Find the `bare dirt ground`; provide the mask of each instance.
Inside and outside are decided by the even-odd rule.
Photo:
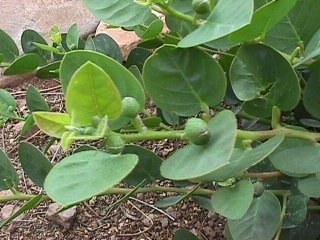
[[[154,202],[169,195],[160,193],[158,194],[139,194],[110,210],[110,205],[118,200],[121,196],[106,196],[94,198],[89,201],[78,206],[75,220],[71,228],[65,228],[46,219],[45,214],[48,208],[49,202],[41,204],[37,209],[30,211],[8,226],[0,230],[0,239],[13,239],[26,240],[41,239],[51,240],[70,239],[74,240],[105,239],[115,240],[120,239],[172,239],[176,229],[185,228],[191,231],[201,239],[225,239],[223,232],[225,220],[214,213],[203,209],[191,201],[186,201],[181,204],[161,210],[155,207]],[[48,143],[49,138],[36,129],[23,138],[18,135],[23,124],[13,121],[0,128],[0,146],[10,157],[21,177],[20,191],[31,193],[36,193],[40,191],[24,174],[17,157],[17,146],[20,141],[28,141],[43,150]],[[36,86],[47,100],[53,111],[62,111],[64,102],[59,82],[54,80],[42,80],[34,79],[9,90],[13,93],[18,102],[18,111],[21,116],[27,114],[25,96],[27,87],[31,84]],[[148,147],[164,158],[182,144],[178,142],[160,142],[158,143],[145,143],[144,146]],[[57,143],[51,150],[51,156],[48,156],[55,162],[60,160],[64,155]],[[0,204],[0,209],[8,205],[12,207],[21,205],[21,202],[11,202],[4,204]],[[157,184],[170,184],[170,182],[163,182]]]

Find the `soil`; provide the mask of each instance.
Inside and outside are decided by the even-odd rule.
[[[121,196],[108,196],[96,197],[78,206],[75,220],[71,228],[65,228],[49,220],[45,216],[50,201],[43,203],[37,208],[26,213],[11,224],[0,230],[0,239],[16,239],[23,240],[44,239],[49,240],[70,239],[74,240],[109,239],[113,240],[122,239],[172,239],[175,231],[181,228],[188,229],[201,239],[225,239],[223,231],[225,223],[225,219],[214,213],[200,207],[192,201],[186,201],[178,205],[161,210],[153,206],[154,202],[169,195],[160,193],[158,194],[139,194],[122,203],[116,207],[109,209],[110,205],[118,200]],[[20,141],[27,141],[44,150],[50,139],[36,128],[26,136],[20,137],[22,122],[11,121],[0,129],[0,148],[8,154],[21,177],[20,191],[28,193],[39,193],[40,189],[33,184],[24,174],[17,157],[17,147]],[[40,80],[35,78],[8,90],[16,97],[18,104],[18,113],[22,116],[28,114],[25,97],[27,87],[32,84],[39,89],[48,102],[53,111],[62,111],[64,107],[64,101],[59,82],[55,80]],[[143,143],[144,146],[152,150],[164,158],[181,146],[180,142],[165,141],[157,143],[151,142]],[[49,151],[54,162],[58,161],[68,153],[63,153],[58,142]],[[20,206],[22,202],[10,202],[5,204],[0,204],[0,209],[6,206],[16,207]],[[172,184],[166,181],[157,183],[161,185]]]

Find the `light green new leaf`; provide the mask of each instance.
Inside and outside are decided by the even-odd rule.
[[[169,179],[177,180],[194,179],[198,181],[211,181],[208,178],[213,171],[227,164],[229,159],[231,156],[235,142],[236,136],[236,121],[234,115],[231,111],[226,110],[221,112],[209,122],[209,126],[212,136],[209,142],[205,145],[200,146],[198,145],[190,144],[178,150],[162,163],[162,165],[160,169],[163,176]]]
[[[136,165],[138,161],[138,157],[132,154],[118,155],[113,155],[100,151],[90,150],[77,153],[65,158],[55,165],[49,173],[44,183],[44,187],[49,197],[55,201],[65,206],[71,205],[88,199],[105,191],[118,183],[130,173]]]
[[[151,10],[148,6],[144,6],[139,4],[132,0],[107,0],[103,1],[99,0],[81,0],[91,12],[99,19],[111,25],[118,26],[126,27],[130,27],[142,24],[149,18],[151,14]]]
[[[222,68],[211,56],[199,49],[195,48],[182,49],[171,45],[165,45],[153,53],[153,55],[147,59],[144,66],[143,73],[143,80],[147,91],[156,105],[164,111],[169,112],[174,112],[179,115],[184,116],[191,116],[201,111],[203,105],[212,106],[219,105],[224,96],[226,91],[226,79]]]
[[[277,51],[269,46],[261,44],[254,44],[250,45],[246,45],[241,47],[235,57],[230,68],[230,79],[232,87],[237,97],[241,100],[246,101],[243,107],[244,111],[251,115],[259,117],[267,117],[271,116],[273,106],[277,106],[284,111],[290,111],[297,105],[300,99],[300,91],[299,78],[289,62]]]
[[[281,207],[278,198],[269,192],[265,191],[262,196],[253,200],[248,210],[244,216],[240,219],[236,220],[229,220],[228,223],[232,237],[235,239],[248,240],[271,240],[274,235],[279,227],[281,211]]]
[[[47,175],[53,166],[51,162],[49,160],[40,150],[30,143],[22,142],[19,146],[19,159],[21,163],[22,167],[24,171],[33,182],[42,187],[45,179]]]
[[[214,9],[203,24],[180,41],[178,45],[179,47],[183,47],[185,48],[195,46],[215,40],[227,35],[243,27],[251,22],[253,12],[254,0],[224,0],[218,2]]]
[[[19,50],[17,46],[14,41],[7,33],[0,29],[0,53],[3,54],[4,58],[3,62],[9,63],[13,62],[18,55],[19,57]]]
[[[264,5],[260,8],[254,12],[251,23],[248,25],[231,34],[230,39],[233,41],[248,41],[253,40],[258,37],[264,37],[267,32],[285,17],[288,13],[296,4],[297,0],[283,0],[279,1],[275,0]]]
[[[14,98],[8,91],[4,89],[0,89],[0,117],[1,115],[7,118],[14,117],[16,115],[14,111],[15,111],[16,107],[16,102]]]
[[[31,53],[23,55],[15,60],[3,73],[5,75],[14,75],[32,72],[33,71],[38,67],[39,63],[39,57],[37,54],[33,53]]]
[[[71,125],[71,119],[69,115],[64,113],[48,112],[33,112],[33,117],[38,127],[45,133],[50,136],[56,137],[57,138],[61,138],[63,134],[66,130],[65,126]]]
[[[67,47],[71,50],[77,49],[79,45],[79,39],[80,35],[79,28],[77,24],[78,23],[74,23],[69,29],[66,37],[66,41]]]
[[[219,188],[212,196],[212,204],[215,211],[219,214],[229,219],[238,219],[242,218],[249,208],[253,199],[254,192],[254,188],[251,182],[252,181],[242,180],[234,186]]]
[[[66,109],[72,120],[72,125],[82,127],[91,125],[93,117],[98,116],[103,117],[106,115],[111,119],[117,119],[122,113],[121,97],[115,85],[110,77],[103,69],[91,62],[87,62],[80,67],[73,75],[69,84],[66,95]]]
[[[19,183],[19,177],[15,169],[10,160],[4,152],[0,149],[0,190],[4,190],[8,189],[8,186],[6,185],[4,180],[5,180],[12,182],[16,187]]]
[[[307,196],[316,198],[320,198],[320,178],[318,174],[314,174],[316,175],[311,175],[305,178],[302,178],[298,180],[298,188],[303,194]]]

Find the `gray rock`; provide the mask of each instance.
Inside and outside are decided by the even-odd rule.
[[[62,226],[66,229],[67,229],[71,228],[74,222],[77,212],[77,207],[75,206],[59,213],[57,214],[56,214],[61,208],[61,206],[60,205],[56,203],[51,203],[53,204],[50,204],[46,213],[46,218],[51,221]]]

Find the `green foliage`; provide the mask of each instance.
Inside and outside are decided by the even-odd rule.
[[[65,150],[78,140],[81,147],[72,154],[53,166],[46,154],[29,143],[21,143],[18,149],[20,162],[28,177],[38,186],[44,186],[46,195],[29,195],[18,191],[19,176],[5,152],[0,150],[0,189],[10,189],[12,196],[0,198],[0,202],[15,200],[30,200],[15,214],[0,224],[7,224],[20,214],[49,199],[62,204],[65,208],[85,201],[95,196],[116,194],[123,195],[115,204],[125,201],[133,194],[151,192],[175,192],[176,195],[161,199],[154,204],[164,208],[190,199],[209,211],[214,211],[228,219],[225,229],[227,238],[237,240],[314,239],[318,237],[320,185],[319,142],[320,115],[319,94],[320,18],[318,12],[320,5],[319,0],[250,0],[221,0],[217,1],[187,0],[132,0],[92,1],[82,0],[92,13],[109,24],[133,31],[141,38],[141,44],[129,53],[128,60],[124,61],[120,48],[112,38],[104,34],[82,40],[77,24],[72,25],[65,34],[56,25],[49,30],[50,44],[34,30],[25,30],[21,37],[22,56],[10,36],[0,29],[0,66],[4,75],[33,73],[42,78],[60,78],[65,100],[66,112],[50,112],[49,106],[36,88],[30,86],[26,93],[27,106],[31,113],[25,120],[17,114],[15,98],[6,90],[0,89],[0,125],[12,120],[26,121],[20,134],[25,134],[34,124],[53,138],[46,149],[57,139]],[[178,140],[182,145],[165,159],[141,146],[140,142]],[[174,239],[198,239],[195,235],[184,229],[176,231]],[[158,180],[170,180],[174,186],[158,186]],[[153,14],[151,10],[163,13],[168,30],[161,19]],[[130,188],[114,186],[121,182],[134,186]],[[93,147],[90,143],[98,141]]]

